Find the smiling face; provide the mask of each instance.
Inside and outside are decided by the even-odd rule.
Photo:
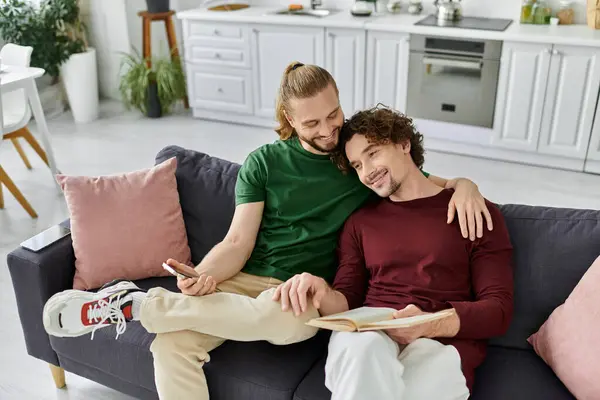
[[[290,101],[290,113],[286,113],[286,117],[294,129],[305,148],[308,146],[308,150],[320,154],[326,154],[332,152],[336,147],[338,143],[340,130],[344,121],[344,115],[341,108],[338,95],[336,90],[331,84],[323,90],[317,93],[315,96],[306,98],[295,98]]]
[[[398,191],[411,166],[415,167],[410,154],[410,143],[400,144],[396,144],[389,142],[380,144],[373,142],[369,142],[365,135],[355,134],[350,139],[345,145],[345,152],[351,167],[355,169],[361,182],[376,193],[381,197],[388,197]]]

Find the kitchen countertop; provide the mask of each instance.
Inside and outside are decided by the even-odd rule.
[[[310,16],[278,15],[272,13],[284,7],[260,7],[252,6],[245,9],[227,12],[210,11],[206,8],[193,9],[177,13],[177,18],[211,21],[256,23],[345,28],[368,29],[391,32],[425,34],[461,38],[501,40],[517,41],[533,43],[543,43],[600,47],[600,30],[595,30],[584,24],[561,26],[519,24],[516,20],[504,31],[496,31],[441,27],[419,26],[413,25],[428,14],[413,15],[405,13],[394,14],[384,13],[367,17],[354,17],[349,10],[341,10],[329,16],[319,18]]]
[[[211,11],[206,8],[201,8],[189,10],[177,13],[177,17],[181,19],[190,19],[210,21],[235,22],[239,22],[269,24],[278,24],[302,26],[334,27],[343,28],[351,28],[364,29],[366,22],[373,21],[378,17],[355,17],[350,14],[349,10],[340,10],[326,17],[319,17],[296,15],[282,15],[272,14],[276,11],[284,9],[286,7],[276,7],[250,6],[249,8],[233,11],[221,12],[223,11]]]

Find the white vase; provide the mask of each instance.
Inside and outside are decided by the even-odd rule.
[[[90,122],[98,118],[99,112],[99,102],[98,77],[96,59],[96,50],[93,48],[88,48],[87,52],[74,54],[61,66],[60,71],[75,122],[80,123],[85,123]]]

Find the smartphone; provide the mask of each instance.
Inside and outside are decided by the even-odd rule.
[[[200,276],[196,271],[195,269],[185,265],[183,267],[179,267],[171,266],[165,263],[161,264],[165,270],[169,271],[172,275],[181,277],[182,278],[199,278]]]
[[[64,237],[69,235],[71,232],[69,227],[61,225],[55,225],[28,239],[21,243],[22,247],[35,252],[38,252],[56,242]]]

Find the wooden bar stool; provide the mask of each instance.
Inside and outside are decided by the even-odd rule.
[[[164,13],[151,13],[147,11],[138,12],[138,16],[141,16],[143,20],[143,57],[148,60],[147,62],[149,68],[151,65],[151,25],[153,21],[164,21],[171,57],[172,59],[180,56],[179,55],[177,45],[176,36],[172,17],[176,12],[172,10]],[[189,103],[187,93],[184,97],[184,105],[186,109],[189,108]]]

